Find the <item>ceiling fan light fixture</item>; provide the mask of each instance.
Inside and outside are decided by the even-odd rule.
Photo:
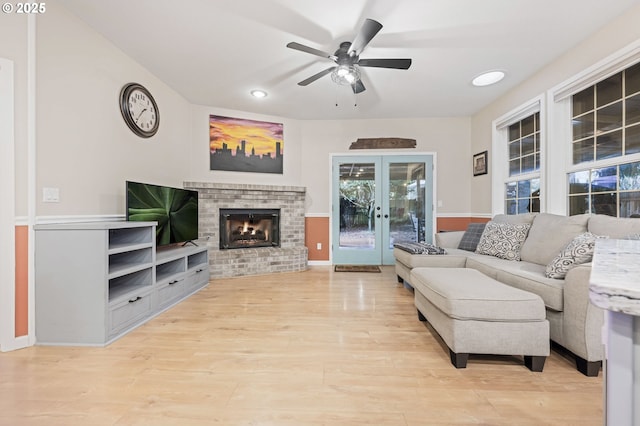
[[[491,85],[496,83],[502,80],[505,76],[505,71],[495,70],[493,71],[486,72],[479,75],[472,80],[472,85],[479,87]]]
[[[252,90],[250,93],[253,97],[261,99],[261,98],[265,98],[267,96],[267,92],[263,90],[255,89],[257,90]]]
[[[334,69],[331,74],[331,77],[334,82],[340,85],[347,85],[349,86],[361,79],[360,78],[360,72],[358,68],[353,65],[340,65]]]

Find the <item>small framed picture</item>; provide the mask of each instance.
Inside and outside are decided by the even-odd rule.
[[[476,176],[486,174],[488,173],[488,151],[485,151],[474,155],[472,164],[473,170],[473,175]]]

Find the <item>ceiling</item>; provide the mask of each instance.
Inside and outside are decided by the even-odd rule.
[[[187,99],[190,103],[298,119],[333,119],[470,116],[531,76],[547,64],[632,6],[640,4],[640,0],[614,0],[586,2],[582,0],[391,0],[188,0],[178,1],[138,0],[58,0],[69,10]],[[360,58],[413,58],[410,70],[367,68],[362,71],[366,91],[355,96],[349,86],[337,86],[328,75],[303,88],[296,83],[334,64],[329,60],[287,48],[285,44],[294,41],[332,54],[342,41],[352,41],[366,17],[383,23],[383,28],[365,49]],[[471,85],[471,79],[486,70],[506,70],[507,77],[497,85],[479,88]],[[249,96],[252,89],[263,89],[269,93],[263,100]]]

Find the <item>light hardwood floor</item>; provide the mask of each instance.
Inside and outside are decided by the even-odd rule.
[[[450,364],[448,351],[430,327],[418,321],[411,292],[396,281],[393,267],[384,267],[382,273],[334,273],[330,267],[312,267],[306,272],[213,280],[207,288],[105,348],[33,347],[0,355],[0,425],[455,425],[602,425],[602,377],[588,378],[576,371],[573,361],[553,350],[542,373],[529,372],[519,357],[470,356],[467,369],[456,369]]]

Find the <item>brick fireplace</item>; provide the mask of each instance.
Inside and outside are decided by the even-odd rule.
[[[304,187],[240,184],[227,184],[200,182],[185,182],[183,187],[199,191],[199,235],[201,240],[206,239],[209,250],[209,258],[211,277],[216,278],[283,272],[301,271],[307,269],[307,249],[305,245],[305,218],[304,213],[306,189]],[[220,209],[235,211],[249,209],[261,209],[280,210],[279,220],[279,247],[246,247],[229,250],[220,247]]]

